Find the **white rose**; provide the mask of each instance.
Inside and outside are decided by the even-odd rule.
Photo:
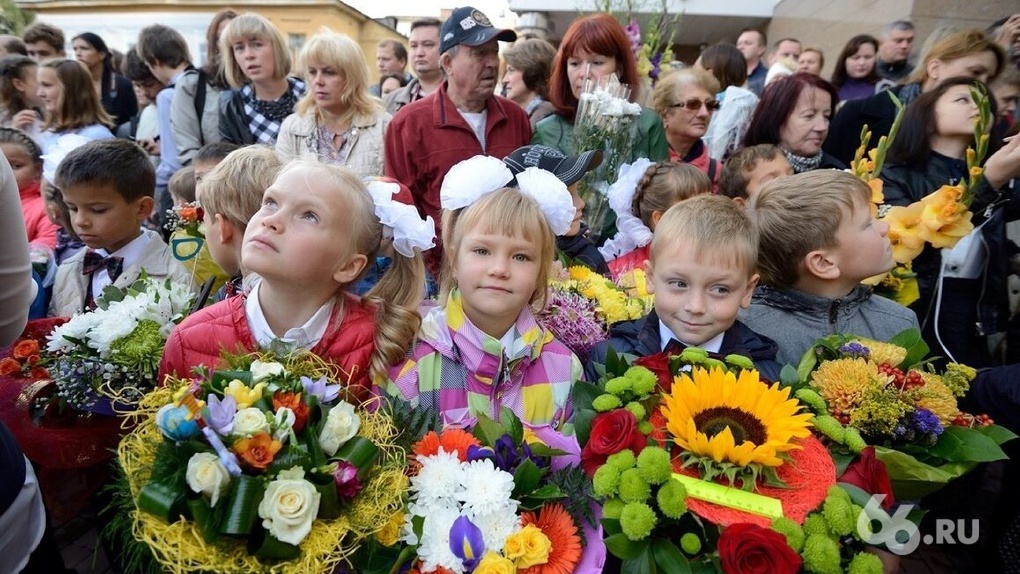
[[[314,485],[304,479],[304,471],[298,466],[279,473],[276,480],[271,481],[258,508],[258,514],[263,520],[263,526],[273,536],[283,542],[297,546],[307,537],[318,511],[320,496]]]
[[[215,506],[219,497],[227,490],[230,482],[230,474],[215,454],[207,453],[197,453],[192,456],[187,465],[186,478],[187,483],[193,492],[200,493],[210,498],[210,506]]]
[[[270,425],[265,413],[260,409],[253,407],[238,410],[234,415],[233,420],[233,434],[244,436],[252,436],[259,433],[270,431]]]
[[[342,401],[329,411],[319,438],[320,444],[325,454],[333,457],[339,448],[357,434],[361,423],[360,417],[355,411],[353,405]]]
[[[252,383],[255,384],[272,375],[282,375],[286,373],[284,367],[281,363],[275,362],[262,362],[258,360],[255,360],[249,369],[252,376]]]

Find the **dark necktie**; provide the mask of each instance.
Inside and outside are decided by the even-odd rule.
[[[112,282],[116,280],[122,271],[123,265],[123,258],[114,256],[103,256],[90,250],[85,253],[82,271],[84,275],[91,275],[100,270],[105,268]]]
[[[664,353],[668,356],[679,356],[687,346],[674,338],[671,338],[664,349]]]

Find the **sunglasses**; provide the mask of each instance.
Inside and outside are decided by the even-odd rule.
[[[694,98],[672,104],[669,108],[676,108],[681,107],[685,108],[689,111],[696,112],[704,105],[709,111],[715,111],[719,109],[721,105],[719,101],[714,99],[704,100],[704,101]]]

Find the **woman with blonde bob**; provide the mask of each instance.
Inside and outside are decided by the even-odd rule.
[[[283,121],[276,147],[280,159],[285,162],[296,158],[309,159],[345,166],[360,177],[379,176],[383,173],[384,149],[383,138],[392,116],[384,110],[380,101],[369,94],[369,73],[364,54],[359,45],[348,36],[324,28],[304,45],[299,57],[299,62],[309,86],[307,93],[298,103],[296,112]]]
[[[283,120],[294,111],[296,103],[305,94],[305,83],[298,78],[290,77],[291,61],[285,36],[266,18],[254,13],[244,13],[230,21],[221,34],[219,39],[225,78],[233,89],[221,95],[220,106],[220,131],[223,141],[243,145],[258,143],[270,146],[274,145]]]
[[[720,163],[710,157],[709,150],[702,139],[708,129],[714,113],[721,107],[716,95],[720,90],[720,83],[711,73],[699,68],[688,68],[668,73],[657,82],[653,92],[651,106],[662,120],[669,149],[669,161],[688,163],[705,173],[715,186],[721,169]]]

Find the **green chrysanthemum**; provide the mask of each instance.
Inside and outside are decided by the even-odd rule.
[[[700,539],[695,533],[688,532],[681,536],[680,543],[681,548],[687,555],[696,555],[702,550],[702,544]]]
[[[862,552],[854,556],[850,562],[847,569],[847,574],[882,574],[884,570],[882,562],[880,558],[874,554],[866,552]]]
[[[802,556],[805,571],[820,574],[842,574],[839,546],[836,541],[826,536],[817,534],[809,534],[805,542]]]
[[[794,551],[800,553],[803,548],[806,536],[803,528],[794,521],[786,517],[778,517],[772,521],[771,528],[785,536],[788,544]]]
[[[642,450],[637,459],[637,468],[642,477],[650,484],[655,485],[662,484],[671,478],[673,469],[671,464],[669,453],[660,447],[650,446]]]
[[[686,500],[687,496],[686,488],[678,481],[674,480],[670,480],[661,486],[658,491],[656,497],[656,501],[660,510],[664,516],[674,519],[680,518],[687,510]]]
[[[635,502],[643,502],[647,500],[651,494],[650,486],[647,480],[644,479],[638,469],[633,468],[622,472],[620,476],[618,490],[621,500],[628,503]]]
[[[147,372],[155,370],[160,359],[165,340],[160,332],[160,324],[150,319],[144,319],[139,321],[131,333],[111,343],[111,350],[121,364],[128,366],[132,369],[143,370]]]
[[[620,523],[621,529],[625,536],[631,540],[635,541],[644,539],[649,535],[656,524],[657,519],[654,510],[646,504],[637,502],[632,502],[625,505],[620,515]]]

